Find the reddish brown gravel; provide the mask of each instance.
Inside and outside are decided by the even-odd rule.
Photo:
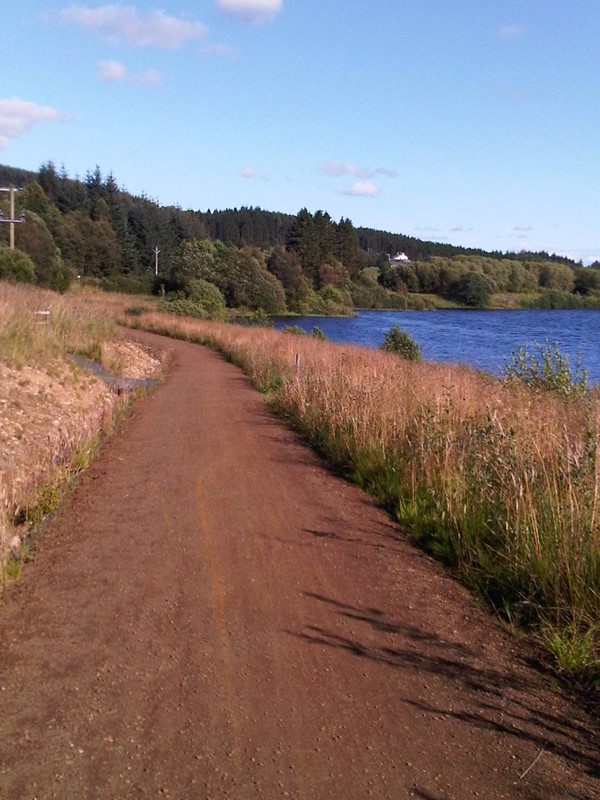
[[[199,346],[173,342],[174,364],[168,380],[140,402],[41,537],[34,560],[0,600],[0,797],[4,800],[103,800],[292,798],[296,800],[349,799],[495,800],[502,798],[591,800],[600,796],[597,723],[551,685],[551,679],[529,665],[526,645],[508,633],[436,564],[406,543],[400,530],[361,493],[335,477],[272,416],[239,370]],[[158,338],[139,334],[144,342],[157,344]]]

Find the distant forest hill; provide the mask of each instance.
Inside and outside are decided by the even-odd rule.
[[[203,317],[229,318],[232,309],[261,314],[346,314],[355,308],[508,307],[600,307],[600,263],[588,269],[569,259],[546,253],[504,253],[464,248],[373,229],[355,227],[349,219],[333,220],[327,212],[300,210],[296,216],[254,208],[196,211],[161,205],[147,196],[135,196],[120,188],[112,174],[103,177],[99,167],[82,179],[72,177],[49,161],[36,172],[0,165],[0,186],[20,188],[14,195],[16,216],[25,213],[25,223],[14,225],[16,249],[8,249],[9,225],[0,224],[0,277],[37,283],[63,292],[75,280],[110,290],[161,295],[163,308]],[[0,209],[7,220],[9,216],[9,192],[0,194]]]

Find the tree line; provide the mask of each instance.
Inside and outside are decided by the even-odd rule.
[[[227,309],[244,309],[272,314],[293,313],[344,314],[355,308],[393,308],[428,307],[435,296],[466,306],[486,307],[499,292],[539,305],[594,305],[600,303],[600,269],[585,268],[566,258],[546,253],[492,253],[354,226],[350,219],[333,220],[326,211],[310,212],[305,208],[293,215],[250,208],[198,211],[163,205],[145,195],[135,196],[120,187],[112,174],[103,176],[98,166],[81,180],[47,162],[36,172],[0,166],[0,185],[21,187],[16,196],[19,211],[25,211],[26,222],[17,226],[15,251],[8,250],[8,224],[0,225],[0,277],[34,282],[63,292],[74,280],[111,290],[160,294],[171,310],[202,315],[224,315]],[[0,196],[0,209],[7,218],[7,194]],[[397,252],[405,254],[400,261],[392,258]]]

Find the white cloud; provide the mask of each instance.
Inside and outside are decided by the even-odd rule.
[[[504,41],[512,41],[519,38],[525,34],[525,28],[521,25],[513,24],[500,27],[497,32],[498,38]]]
[[[368,180],[378,175],[389,177],[397,177],[397,173],[384,167],[373,169],[362,167],[346,162],[330,161],[322,165],[321,170],[324,174],[334,177],[350,176]]]
[[[108,61],[103,61],[98,64],[100,79],[104,82],[118,82],[126,80],[128,76],[127,70],[123,64],[110,60]]]
[[[68,121],[70,116],[47,106],[42,106],[35,103],[17,98],[10,99],[0,99],[0,149],[6,148],[10,139],[18,138],[36,125],[48,121]]]
[[[283,0],[216,0],[216,5],[219,10],[230,17],[254,24],[261,24],[273,20],[278,13],[282,10],[283,4]]]
[[[351,187],[344,191],[345,195],[356,197],[376,197],[379,193],[379,187],[371,181],[364,181],[360,182],[355,182]]]
[[[154,10],[143,15],[135,7],[116,4],[107,4],[94,8],[82,5],[73,5],[61,10],[60,17],[63,21],[97,33],[105,40],[111,43],[125,42],[135,46],[152,46],[164,49],[177,49],[187,42],[205,38],[208,33],[206,26],[200,22],[171,16],[160,10]]]
[[[525,224],[519,224],[517,225],[512,229],[516,232],[528,232],[534,229],[533,228],[530,224],[526,223],[523,223]]]
[[[160,73],[156,70],[152,69],[139,73],[130,73],[122,63],[112,60],[98,62],[98,68],[100,80],[106,83],[114,83],[128,81],[140,84],[151,85],[159,85],[162,81]]]
[[[333,161],[325,163],[322,167],[322,172],[332,177],[348,176],[364,177],[362,178],[369,177],[366,171],[353,164]]]
[[[252,180],[269,181],[270,177],[267,175],[259,173],[258,170],[251,166],[245,166],[240,172],[241,177],[248,180]]]

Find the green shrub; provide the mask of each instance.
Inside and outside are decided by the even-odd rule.
[[[558,343],[547,340],[544,345],[537,344],[535,352],[530,351],[527,346],[520,346],[512,353],[505,366],[504,377],[508,380],[516,380],[532,388],[550,391],[566,396],[579,395],[585,394],[588,390],[588,371],[582,367],[580,357],[578,355],[574,371],[571,369],[568,356],[561,354]]]
[[[402,329],[399,324],[394,324],[385,334],[385,340],[379,349],[389,352],[393,352],[409,360],[418,361],[421,359],[421,350],[419,345],[410,334]]]
[[[451,293],[452,297],[467,306],[474,308],[486,308],[489,304],[492,295],[496,290],[496,284],[490,276],[471,271],[458,279],[451,287]]]
[[[33,282],[35,275],[35,266],[29,255],[17,249],[11,250],[0,243],[0,278],[5,278],[15,280],[21,282]]]
[[[281,328],[281,332],[292,335],[297,336],[306,336],[306,331],[298,325],[286,325]]]
[[[188,298],[179,296],[166,297],[158,302],[157,309],[164,312],[201,319],[207,319],[209,315],[205,308],[200,304]]]
[[[189,299],[202,308],[211,316],[215,316],[222,315],[226,305],[224,296],[217,286],[210,282],[200,277],[189,282],[188,290],[189,294]]]
[[[326,341],[327,337],[323,330],[316,325],[314,325],[309,335],[314,338],[322,341]]]

